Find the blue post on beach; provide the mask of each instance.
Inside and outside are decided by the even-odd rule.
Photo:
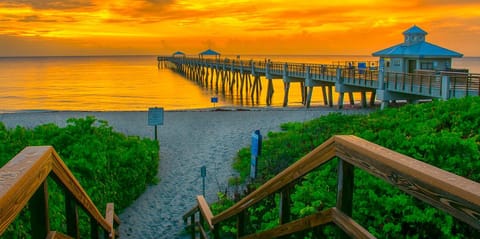
[[[260,130],[256,130],[252,133],[251,144],[251,164],[250,175],[251,179],[255,179],[257,175],[257,169],[258,157],[261,153],[262,135],[260,134]]]
[[[206,170],[206,166],[202,166],[201,169],[201,175],[203,183],[202,182],[203,195],[205,198],[205,184]]]

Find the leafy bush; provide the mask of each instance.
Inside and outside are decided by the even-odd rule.
[[[282,126],[283,132],[268,133],[268,139],[263,141],[262,155],[259,159],[259,177],[254,185],[260,185],[334,135],[352,134],[464,177],[480,182],[480,97],[468,97],[461,99],[456,99],[406,106],[399,108],[391,108],[366,115],[344,115],[335,113],[304,123],[289,123]],[[355,182],[353,218],[378,238],[474,238],[479,235],[474,229],[443,212],[406,194],[383,181],[360,170],[355,169]],[[330,162],[305,177],[302,182],[296,185],[292,198],[292,214],[297,218],[334,206],[336,198],[336,163]],[[244,180],[249,174],[249,163],[250,157],[248,149],[241,149],[233,166]],[[262,204],[274,206],[269,199]],[[261,231],[273,222],[267,221]],[[322,232],[328,236],[332,230]],[[252,215],[254,221],[259,215]]]
[[[120,212],[133,202],[145,190],[147,185],[158,182],[156,178],[159,160],[159,144],[155,141],[135,136],[129,136],[113,131],[106,121],[99,120],[90,116],[82,119],[68,119],[66,127],[61,128],[54,124],[47,124],[38,126],[31,130],[18,126],[13,129],[8,129],[0,122],[0,149],[0,166],[4,165],[26,146],[45,145],[52,145],[80,183],[100,211],[104,213],[107,202],[114,202],[116,213]],[[52,228],[61,228],[64,224],[64,197],[61,189],[52,182],[49,186],[50,213]],[[15,237],[23,238],[26,234],[21,230],[16,236],[12,233],[18,229],[18,225],[14,225],[2,236],[6,238]],[[85,227],[89,224],[87,220]]]

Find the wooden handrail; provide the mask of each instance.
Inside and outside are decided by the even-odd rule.
[[[241,237],[243,239],[266,238],[275,238],[288,235],[292,233],[304,230],[313,227],[323,225],[329,223],[333,221],[332,213],[334,209],[328,209],[323,211],[315,213],[315,214],[307,216],[304,218],[287,223],[280,225],[279,226],[269,230],[263,231],[259,233]]]
[[[113,229],[113,222],[119,223],[120,221],[113,211],[113,204],[107,207],[107,216],[110,222],[105,219],[98,210],[88,195],[56,152],[51,146],[31,146],[24,149],[5,165],[0,170],[0,234],[2,234],[26,205],[39,188],[43,185],[49,175],[52,175],[72,196],[75,200],[87,213],[94,220],[107,232],[110,234],[112,239],[115,235]]]
[[[213,217],[212,223],[216,224],[238,214],[247,208],[253,205],[268,196],[276,192],[285,186],[326,162],[335,156],[334,138],[331,138],[312,151],[300,160],[296,162],[261,186],[256,190],[248,195],[228,209]]]
[[[200,211],[203,217],[206,221],[208,225],[210,230],[213,230],[214,228],[212,221],[213,215],[204,197],[200,195],[201,196],[197,196],[197,200],[199,208]]]
[[[291,222],[287,222],[267,231],[246,236],[240,238],[267,238],[285,235],[320,225],[319,221],[312,223],[312,217],[319,217],[323,213],[330,216],[321,217],[321,222],[326,223],[330,220],[347,234],[356,238],[375,238],[351,218],[351,208],[353,177],[353,165],[375,176],[384,180],[407,193],[448,213],[480,231],[480,184],[460,176],[451,173],[354,136],[334,136],[325,142],[273,178],[268,181],[253,192],[229,208],[215,216],[211,219],[213,228],[218,224],[234,216],[239,216],[250,207],[261,200],[275,193],[279,192],[292,183],[298,182],[299,178],[335,157],[339,157],[339,190],[337,194],[337,207]]]
[[[346,161],[382,179],[399,188],[409,194],[438,208],[467,223],[478,230],[480,230],[480,184],[473,181],[401,154],[354,136],[335,136],[337,156]]]

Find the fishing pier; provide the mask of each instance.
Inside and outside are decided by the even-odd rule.
[[[224,93],[228,88],[232,93],[234,88],[242,95],[244,91],[253,97],[261,88],[260,78],[264,77],[267,81],[266,103],[269,107],[272,103],[273,89],[273,80],[283,80],[284,94],[283,107],[288,106],[290,86],[292,82],[300,82],[302,102],[306,107],[310,107],[314,87],[321,87],[325,105],[333,106],[333,88],[338,95],[338,107],[343,108],[345,92],[349,94],[350,104],[354,104],[354,93],[359,94],[362,107],[367,107],[367,93],[371,93],[369,102],[372,106],[376,100],[380,101],[382,109],[390,102],[400,100],[415,102],[422,100],[441,99],[445,100],[469,96],[478,96],[480,92],[480,74],[470,74],[466,69],[452,69],[452,58],[463,57],[463,54],[435,45],[426,41],[427,32],[415,25],[403,32],[404,42],[376,52],[371,55],[379,57],[379,62],[358,62],[348,61],[343,64],[321,64],[278,62],[268,59],[257,61],[251,60],[247,61],[241,60],[239,56],[235,59],[221,58],[219,53],[209,49],[201,53],[196,57],[187,57],[183,52],[177,52],[170,56],[158,56],[158,68],[167,66],[188,78],[206,87],[215,85],[217,90],[220,83]]]
[[[252,97],[262,89],[260,78],[264,77],[267,81],[266,104],[271,105],[273,93],[273,80],[283,80],[284,94],[283,107],[288,106],[288,98],[291,82],[299,82],[301,86],[303,105],[310,107],[312,94],[315,87],[321,88],[325,105],[333,106],[333,91],[338,94],[338,108],[343,108],[345,92],[349,95],[350,104],[354,103],[353,93],[360,93],[360,103],[363,107],[367,107],[367,93],[370,93],[369,105],[373,105],[376,100],[382,101],[382,108],[392,101],[403,100],[410,102],[415,102],[420,100],[461,98],[467,96],[478,96],[480,92],[480,74],[475,74],[447,71],[418,70],[413,73],[391,72],[385,70],[384,63],[369,62],[364,64],[353,65],[276,62],[268,60],[260,61],[219,58],[214,59],[193,57],[158,56],[158,67],[168,67],[189,79],[205,87],[213,87],[224,91],[228,90],[232,91],[236,89],[241,95],[250,93]]]

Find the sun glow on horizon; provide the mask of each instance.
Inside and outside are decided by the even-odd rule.
[[[239,1],[229,0],[210,1],[206,0],[164,0],[160,1],[142,0],[131,1],[99,0],[68,0],[62,1],[8,0],[0,4],[0,55],[67,55],[90,54],[168,54],[180,50],[194,53],[210,47],[226,54],[365,54],[402,42],[401,32],[415,24],[429,32],[427,41],[470,55],[480,55],[480,50],[476,39],[480,39],[480,2],[466,0],[457,2],[422,0],[406,1],[402,2],[373,0],[322,1],[299,0],[293,1],[275,0],[263,1],[243,0]],[[449,12],[460,14],[445,14]]]

